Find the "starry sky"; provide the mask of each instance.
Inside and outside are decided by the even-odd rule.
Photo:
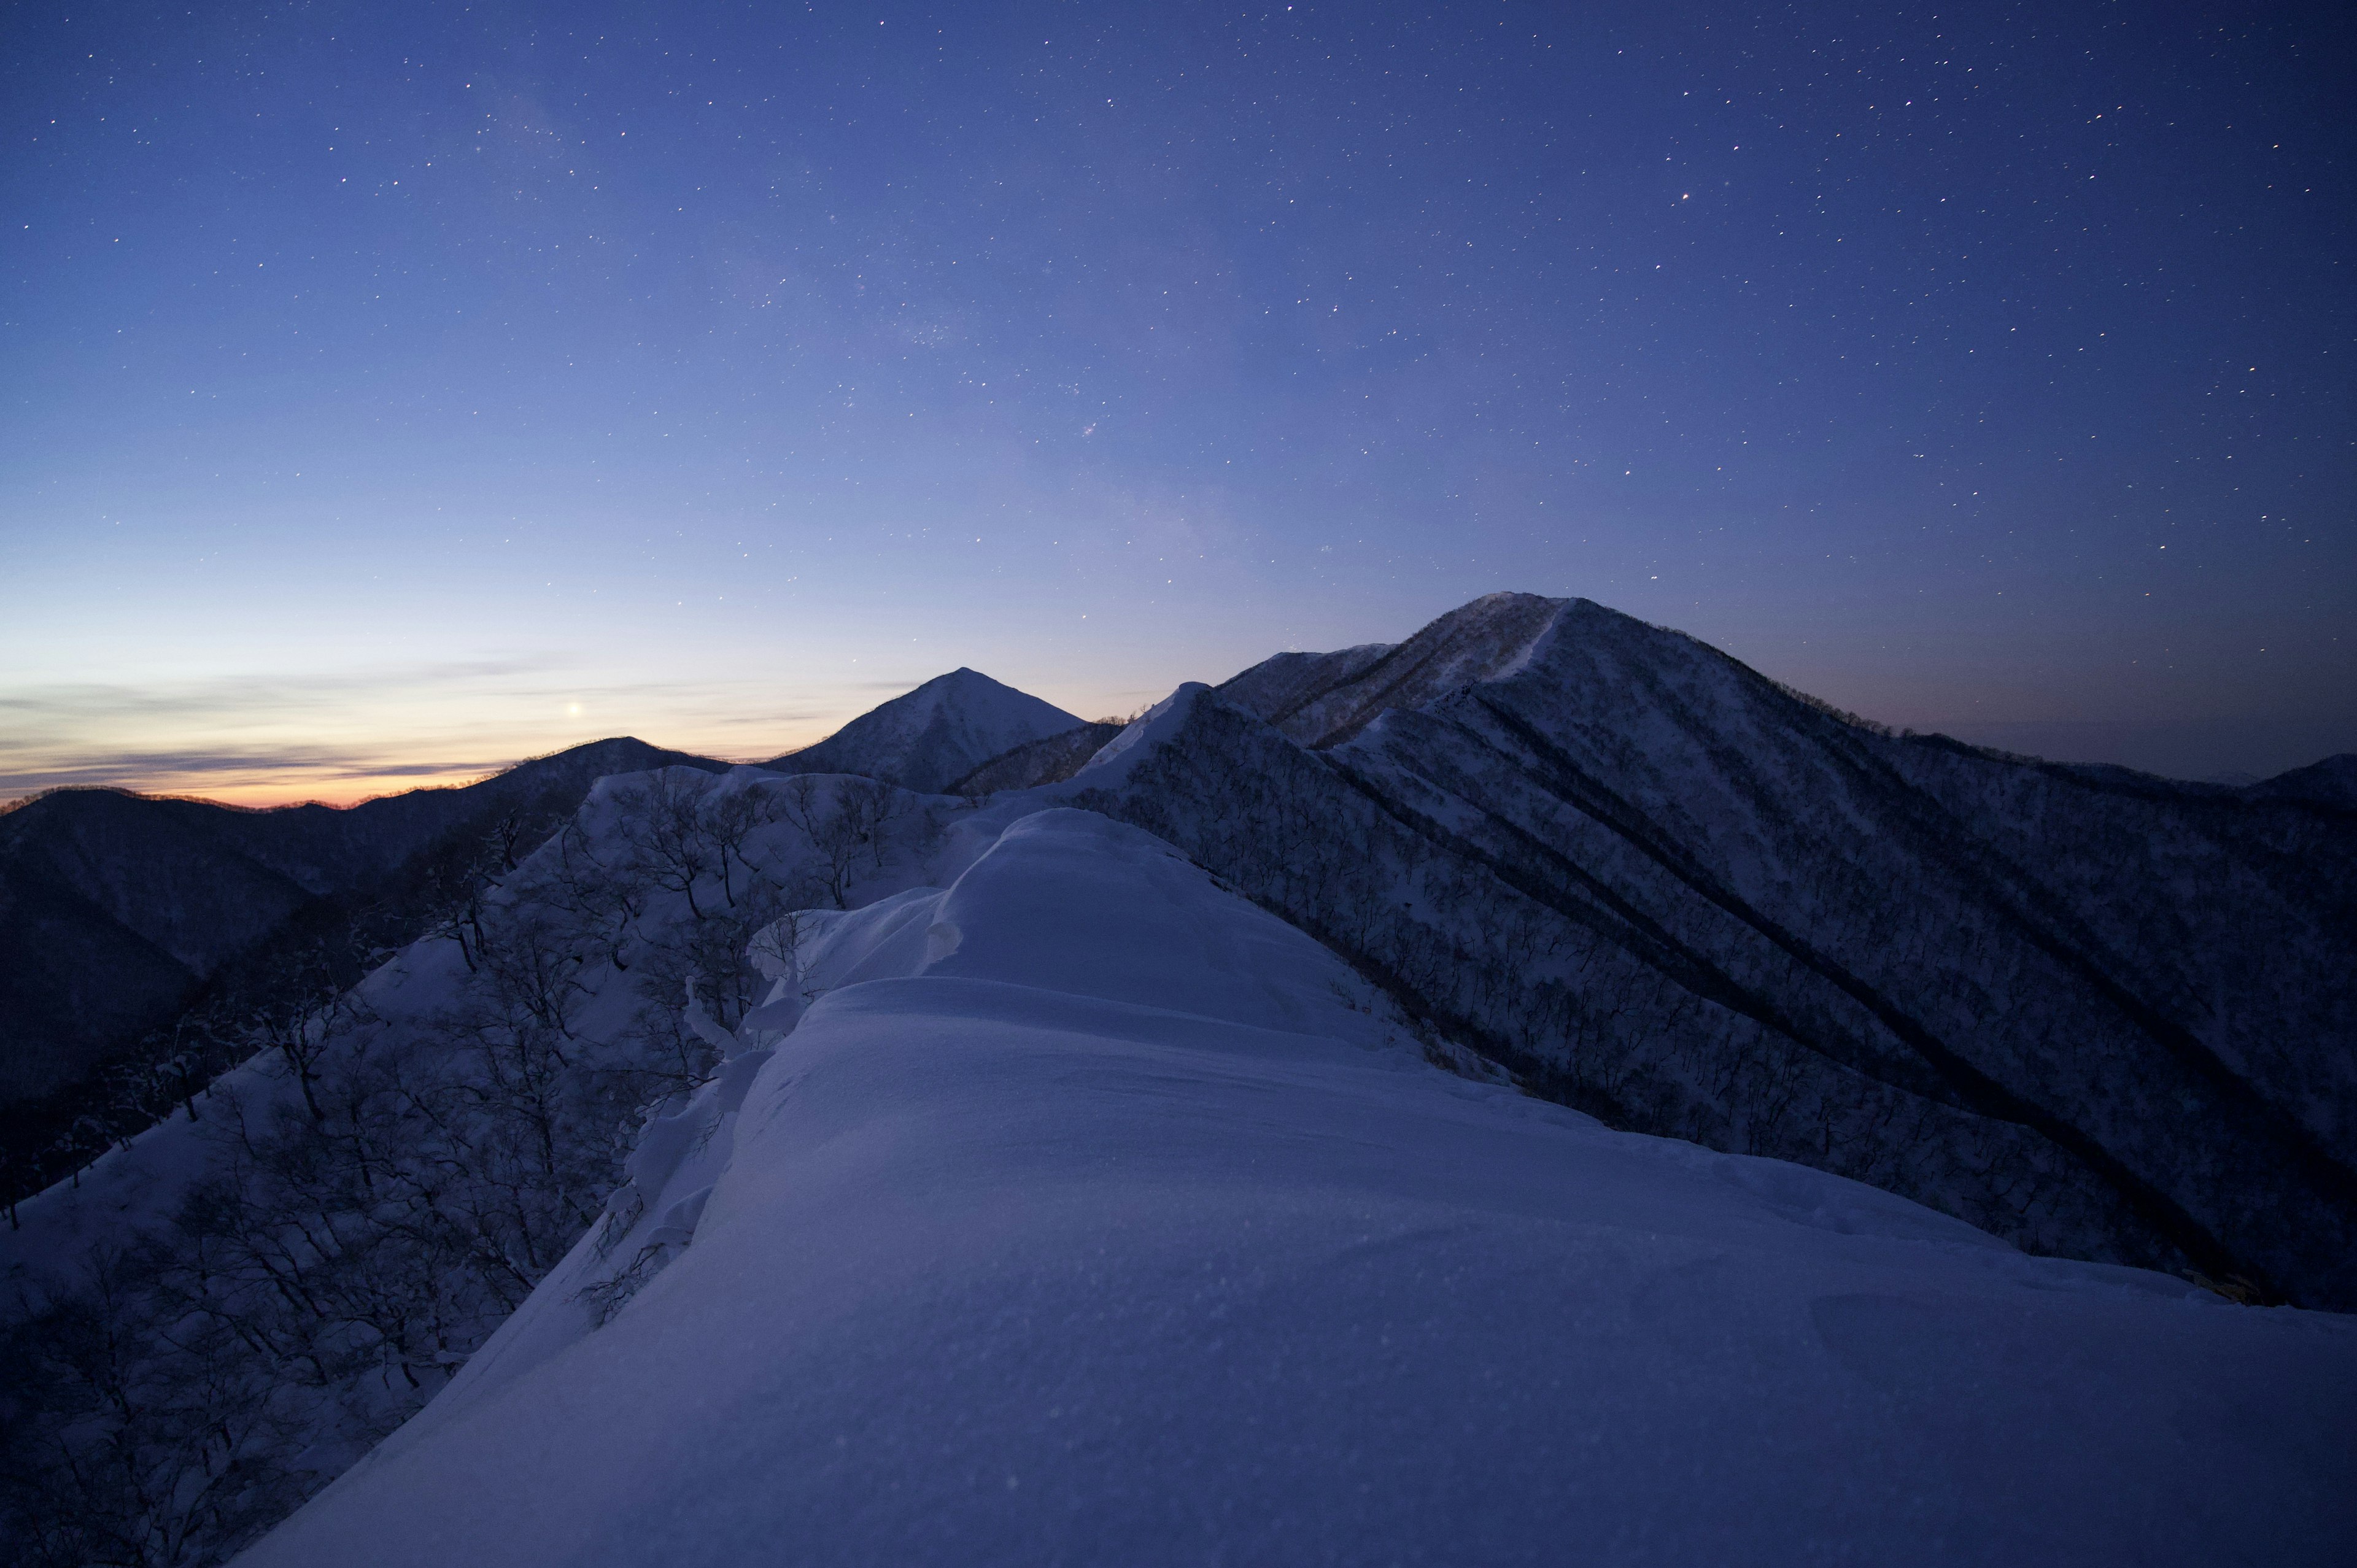
[[[619,733],[733,758],[776,754],[938,672],[966,664],[1092,717],[1283,650],[1392,639],[1484,591],[1576,594],[1703,637],[1770,674],[1875,718],[2038,753],[2199,777],[2268,773],[2357,746],[2357,463],[2349,27],[2336,7],[2134,5],[839,5],[325,4],[262,5],[14,5],[0,41],[0,798],[75,781],[244,800],[356,799]]]

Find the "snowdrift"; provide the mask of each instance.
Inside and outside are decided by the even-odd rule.
[[[912,891],[771,937],[776,988],[597,1228],[432,1406],[240,1560],[247,1564],[739,1564],[748,1563],[2324,1562],[2357,1535],[2347,1412],[2357,1407],[2357,1324],[2312,1313],[2235,1307],[2162,1274],[2030,1258],[1929,1208],[1814,1170],[1636,1135],[1436,1068],[1343,963],[1140,832],[1076,810],[977,815],[952,886]]]

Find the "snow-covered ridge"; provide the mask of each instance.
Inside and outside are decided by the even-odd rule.
[[[2136,1436],[2183,1407],[2298,1434],[2347,1382],[2336,1330],[2295,1312],[2225,1313],[2190,1339],[2097,1312],[2064,1322],[1971,1285],[2128,1288],[2193,1313],[2181,1281],[2028,1262],[1955,1220],[1805,1168],[1607,1133],[1549,1100],[1703,1144],[1830,1166],[2043,1249],[2203,1274],[2221,1291],[2330,1302],[2351,1230],[2307,1154],[2346,1146],[2357,1070],[2330,1011],[2356,885],[2329,804],[2107,779],[1842,724],[1699,643],[1587,604],[1509,597],[1472,605],[1403,645],[1275,660],[1219,690],[1185,685],[1061,778],[1094,725],[998,754],[1036,789],[952,800],[845,775],[670,769],[601,783],[565,832],[272,1053],[27,1210],[0,1247],[10,1286],[81,1274],[62,1333],[10,1339],[37,1402],[1,1410],[0,1535],[29,1481],[68,1562],[122,1555],[108,1530],[166,1531],[198,1556],[246,1540],[442,1390],[339,1497],[372,1497],[458,1454],[481,1483],[453,1522],[492,1541],[548,1498],[547,1540],[570,1539],[565,1477],[608,1423],[641,1466],[583,1516],[660,1556],[644,1520],[701,1506],[651,1433],[709,1458],[712,1409],[802,1473],[783,1493],[845,1557],[952,1558],[931,1534],[886,1536],[862,1499],[889,1495],[987,1543],[1071,1527],[1071,1555],[1367,1555],[1344,1483],[1298,1456],[1343,1451],[1337,1473],[1415,1502],[1393,1556],[1540,1559],[1537,1503],[1470,1513],[1433,1487],[1486,1498],[1489,1470],[1430,1450],[1448,1430],[1503,1433],[1496,1476],[1621,1541],[1688,1516],[1689,1453],[1748,1498],[1743,1456],[1701,1429],[1772,1412],[1828,1435],[1824,1472],[1754,1509],[1787,1556],[1824,1554],[1835,1476],[1856,1478],[1870,1543],[1955,1542],[1962,1558],[2085,1542],[2044,1480],[2018,1481],[1991,1432],[2084,1423],[2102,1434],[2083,1457],[2031,1443],[2035,1463],[2123,1497],[2188,1486],[2180,1461]],[[1824,1263],[1821,1233],[1977,1259],[1956,1276],[1880,1253],[1857,1290],[1778,1294]],[[962,683],[864,731],[877,773],[923,758]],[[695,1553],[783,1539],[779,1517],[726,1499],[683,1537]],[[2203,1552],[2249,1526],[2237,1504],[2190,1494],[2149,1511]],[[2293,1558],[2344,1520],[2289,1492],[2255,1550]],[[2238,1428],[2220,1469],[2253,1498],[2308,1482]],[[71,1359],[98,1289],[136,1397]],[[1021,1394],[1085,1384],[1092,1424],[1041,1432]],[[2031,1498],[2028,1534],[1965,1530],[1970,1498]],[[1326,705],[1297,743],[1231,699]],[[1974,1478],[1878,1455],[1934,1431]],[[857,1454],[809,1452],[784,1411],[861,1437]],[[766,1345],[736,1288],[748,1287],[808,1348]],[[1758,1551],[1672,1530],[1665,1561]],[[1496,1390],[1601,1390],[1566,1415]],[[1668,1352],[1611,1337],[1638,1321],[1678,1326]],[[1017,1487],[957,1494],[1006,1451]],[[463,1450],[473,1431],[505,1432],[524,1459]],[[620,1388],[651,1412],[649,1433],[610,1420]],[[1600,1421],[1631,1455],[1622,1468],[1592,1463]],[[1041,1475],[1069,1475],[1053,1520],[1035,1511]],[[2106,1350],[2115,1340],[2166,1374],[2142,1382]],[[1559,1321],[1572,1347],[1517,1339]]]
[[[748,1019],[729,1060],[636,1168],[619,1242],[587,1240],[443,1400],[240,1560],[247,1564],[736,1564],[789,1549],[800,1563],[1559,1562],[1572,1542],[1615,1562],[2323,1562],[2357,1525],[2340,1437],[2357,1384],[2357,1327],[2306,1313],[2240,1311],[2166,1276],[2023,1257],[1947,1218],[1832,1176],[1605,1130],[1584,1116],[1431,1069],[1346,966],[1139,832],[1080,811],[1053,811],[959,829],[986,844],[945,891],[911,890],[771,946],[782,1035]],[[655,1262],[618,1303],[596,1278],[652,1251]]]
[[[1468,606],[1270,725],[1207,693],[1110,770],[1084,769],[1055,796],[1146,826],[1342,951],[1447,1028],[1618,1124],[1820,1165],[1921,1198],[2036,1250],[2188,1270],[2261,1298],[2357,1306],[2357,1048],[2341,978],[2357,968],[2357,840],[2330,806],[2244,791],[2119,781],[1846,724],[1698,641],[1587,603],[1506,598]]]
[[[1029,788],[1065,779],[1125,726],[1114,721],[1098,721],[1010,748],[949,785],[948,793],[975,796]]]
[[[1325,655],[1284,654],[1237,675],[1221,688],[1223,698],[1260,716],[1293,740],[1316,748],[1346,741],[1387,710],[1419,707],[1449,691],[1478,682],[1501,680],[1523,666],[1567,601],[1516,593],[1495,593],[1442,616],[1397,646],[1371,645]]]

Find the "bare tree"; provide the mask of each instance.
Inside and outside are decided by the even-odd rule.
[[[733,908],[737,900],[735,884],[729,866],[733,858],[749,883],[762,875],[761,868],[747,856],[748,844],[761,830],[790,819],[786,800],[771,789],[759,786],[720,792],[704,813],[706,830],[716,852],[726,900]]]
[[[617,800],[625,808],[628,833],[639,872],[656,886],[685,895],[693,917],[701,920],[705,915],[696,897],[696,883],[720,866],[720,853],[703,820],[702,797],[706,784],[702,775],[676,767],[654,773],[650,783],[633,786],[618,793]]]
[[[619,971],[628,971],[629,933],[645,909],[646,889],[629,864],[612,865],[601,856],[577,817],[558,834],[553,864],[547,864],[544,881],[533,889],[537,897],[583,935],[587,945]]]

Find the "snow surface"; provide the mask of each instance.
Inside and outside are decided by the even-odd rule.
[[[1492,593],[1442,616],[1394,648],[1371,645],[1323,655],[1280,654],[1241,673],[1219,688],[1223,699],[1235,703],[1305,746],[1323,747],[1349,739],[1385,711],[1416,708],[1460,686],[1505,678],[1525,667],[1542,639],[1553,631],[1565,601],[1516,593]]]
[[[2334,807],[2006,758],[1933,737],[1899,737],[1825,712],[1697,640],[1591,604],[1499,596],[1452,611],[1345,683],[1267,714],[1230,700],[1254,671],[1187,707],[1148,746],[1133,737],[1117,773],[1092,768],[1049,793],[1151,831],[1389,984],[1406,1005],[1620,1126],[1811,1165],[1903,1193],[2037,1251],[2199,1273],[2260,1298],[2357,1310],[2357,1047],[2345,975],[2357,971],[2356,837]]]
[[[823,918],[778,949],[771,1003],[747,1019],[719,1075],[642,1142],[607,1230],[587,1239],[435,1404],[240,1560],[250,1564],[934,1563],[2330,1562],[2356,1537],[2357,1323],[2324,1315],[2233,1307],[2162,1274],[2029,1258],[1931,1209],[1819,1172],[1639,1136],[1430,1067],[1341,962],[1141,832],[1082,811],[1010,807],[958,824],[953,882]],[[644,1257],[652,1268],[600,1327],[585,1291]]]
[[[165,1222],[192,1184],[219,1166],[223,1151],[216,1145],[238,1119],[224,1107],[235,1104],[257,1122],[296,1099],[292,1078],[277,1053],[264,1050],[225,1072],[198,1096],[201,1122],[179,1109],[123,1144],[112,1145],[77,1174],[21,1202],[13,1225],[0,1229],[0,1288],[20,1288],[30,1273],[70,1272],[85,1255],[125,1245],[141,1229]],[[372,1014],[398,1028],[426,1030],[461,997],[468,977],[459,946],[445,936],[428,936],[413,942],[363,977],[352,991]],[[709,803],[748,791],[778,791],[786,781],[765,769],[741,767],[716,775],[695,767],[675,765],[647,772],[606,777],[592,785],[577,815],[592,841],[620,859],[633,808],[630,796],[664,780]],[[577,1036],[605,1049],[621,1049],[639,997],[627,977],[600,962],[589,966],[581,985],[591,1000],[573,1026]],[[856,903],[899,889],[915,877],[940,874],[941,858],[896,843],[870,869],[861,865],[849,885]],[[546,901],[546,872],[559,856],[554,838],[494,886],[487,900],[495,907],[530,908]],[[752,853],[789,873],[811,854],[808,840],[787,826],[772,825],[751,840]],[[642,935],[687,922],[686,900],[675,893],[651,892],[647,915],[632,924]],[[814,782],[825,801],[845,780],[822,775]],[[702,883],[707,900],[719,897],[717,873]],[[888,825],[887,837],[908,832],[904,822]]]
[[[883,779],[920,792],[940,792],[984,763],[1017,746],[1078,727],[1084,720],[965,667],[935,679],[865,714],[820,743],[762,765],[770,770],[795,773],[851,773]]]

